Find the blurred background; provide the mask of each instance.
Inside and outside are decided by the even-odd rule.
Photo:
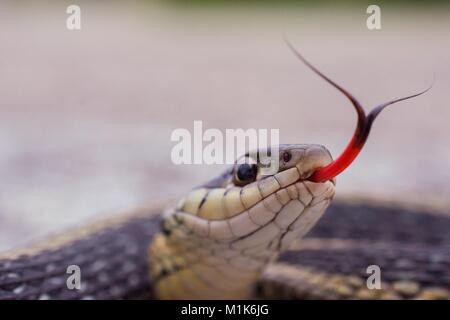
[[[178,196],[223,171],[223,166],[173,165],[169,154],[175,143],[170,141],[172,130],[179,128],[193,129],[193,120],[202,120],[205,128],[279,128],[281,143],[319,143],[328,147],[334,156],[338,155],[348,142],[355,126],[355,112],[344,97],[300,63],[288,49],[283,40],[284,33],[312,63],[355,95],[368,110],[378,103],[420,91],[429,86],[435,73],[437,82],[428,94],[387,109],[376,122],[366,148],[352,166],[338,178],[337,197],[403,202],[433,207],[448,207],[450,200],[450,105],[450,7],[443,1],[426,2],[395,1],[371,3],[364,1],[299,1],[129,1],[4,1],[0,2],[0,250],[23,244],[46,234],[127,209],[150,204],[156,200]],[[71,31],[66,28],[67,8],[71,3],[81,6],[81,30]],[[366,25],[368,4],[378,4],[381,8],[381,30],[369,30]]]

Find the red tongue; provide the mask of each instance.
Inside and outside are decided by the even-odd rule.
[[[309,181],[316,182],[323,182],[331,179],[337,176],[349,166],[358,155],[362,148],[363,144],[356,147],[355,138],[354,136],[340,156],[330,164],[315,171],[308,179]]]
[[[369,135],[372,124],[380,112],[386,107],[395,103],[418,96],[428,91],[432,86],[419,93],[387,102],[376,107],[366,116],[362,107],[358,101],[348,92],[323,74],[306,60],[293,46],[288,40],[285,41],[296,56],[303,62],[314,72],[345,95],[352,103],[358,115],[358,120],[356,129],[350,142],[342,153],[338,158],[328,165],[315,171],[308,179],[309,180],[315,182],[323,182],[331,179],[335,177],[345,170],[354,160],[362,149]]]

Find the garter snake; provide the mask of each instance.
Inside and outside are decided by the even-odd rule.
[[[318,223],[335,195],[335,177],[349,165],[361,149],[368,136],[373,120],[385,106],[407,98],[398,99],[377,107],[367,117],[356,99],[321,73],[298,55],[307,65],[350,99],[358,112],[358,125],[354,137],[342,155],[334,161],[326,148],[319,145],[285,144],[278,147],[278,171],[270,175],[261,175],[261,160],[253,153],[246,154],[220,176],[192,190],[176,204],[154,205],[55,236],[32,246],[4,253],[0,258],[0,299],[95,299],[118,298],[206,299],[283,298],[306,299],[395,299],[399,298],[448,299],[450,284],[450,218],[413,210],[408,211],[398,208],[339,202],[331,205],[327,215]],[[368,289],[366,283],[366,267],[377,264],[381,271],[381,289]],[[81,289],[71,289],[67,286],[68,266],[77,265],[81,271]],[[317,224],[305,239],[301,239]]]

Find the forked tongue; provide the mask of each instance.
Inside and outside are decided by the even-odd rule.
[[[293,46],[286,38],[287,44],[297,57],[318,75],[345,95],[352,103],[358,115],[357,126],[355,131],[351,140],[340,156],[328,165],[317,170],[308,178],[309,181],[316,182],[323,182],[331,179],[335,177],[345,170],[354,160],[362,149],[367,139],[374,121],[380,112],[386,107],[395,103],[421,95],[431,89],[432,85],[422,92],[405,97],[393,100],[382,104],[376,107],[366,116],[365,111],[357,100],[348,92],[340,86],[323,74],[306,60]]]

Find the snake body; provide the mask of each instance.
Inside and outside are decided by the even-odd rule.
[[[54,237],[30,247],[5,253],[0,259],[0,299],[95,299],[140,298],[268,298],[321,299],[354,298],[387,299],[402,298],[448,299],[450,286],[450,218],[417,211],[410,212],[395,208],[339,203],[331,205],[326,215],[305,239],[300,239],[321,217],[334,194],[334,181],[315,183],[304,180],[317,168],[332,160],[325,148],[313,145],[285,145],[280,148],[280,170],[272,176],[257,176],[253,182],[244,183],[235,180],[239,163],[214,180],[194,189],[175,206],[156,206],[126,214]],[[371,290],[366,287],[366,267],[374,264],[380,266],[382,273],[382,289]],[[66,282],[69,276],[66,269],[71,265],[78,265],[81,271],[81,289],[69,289]],[[288,151],[291,157],[283,156]]]

